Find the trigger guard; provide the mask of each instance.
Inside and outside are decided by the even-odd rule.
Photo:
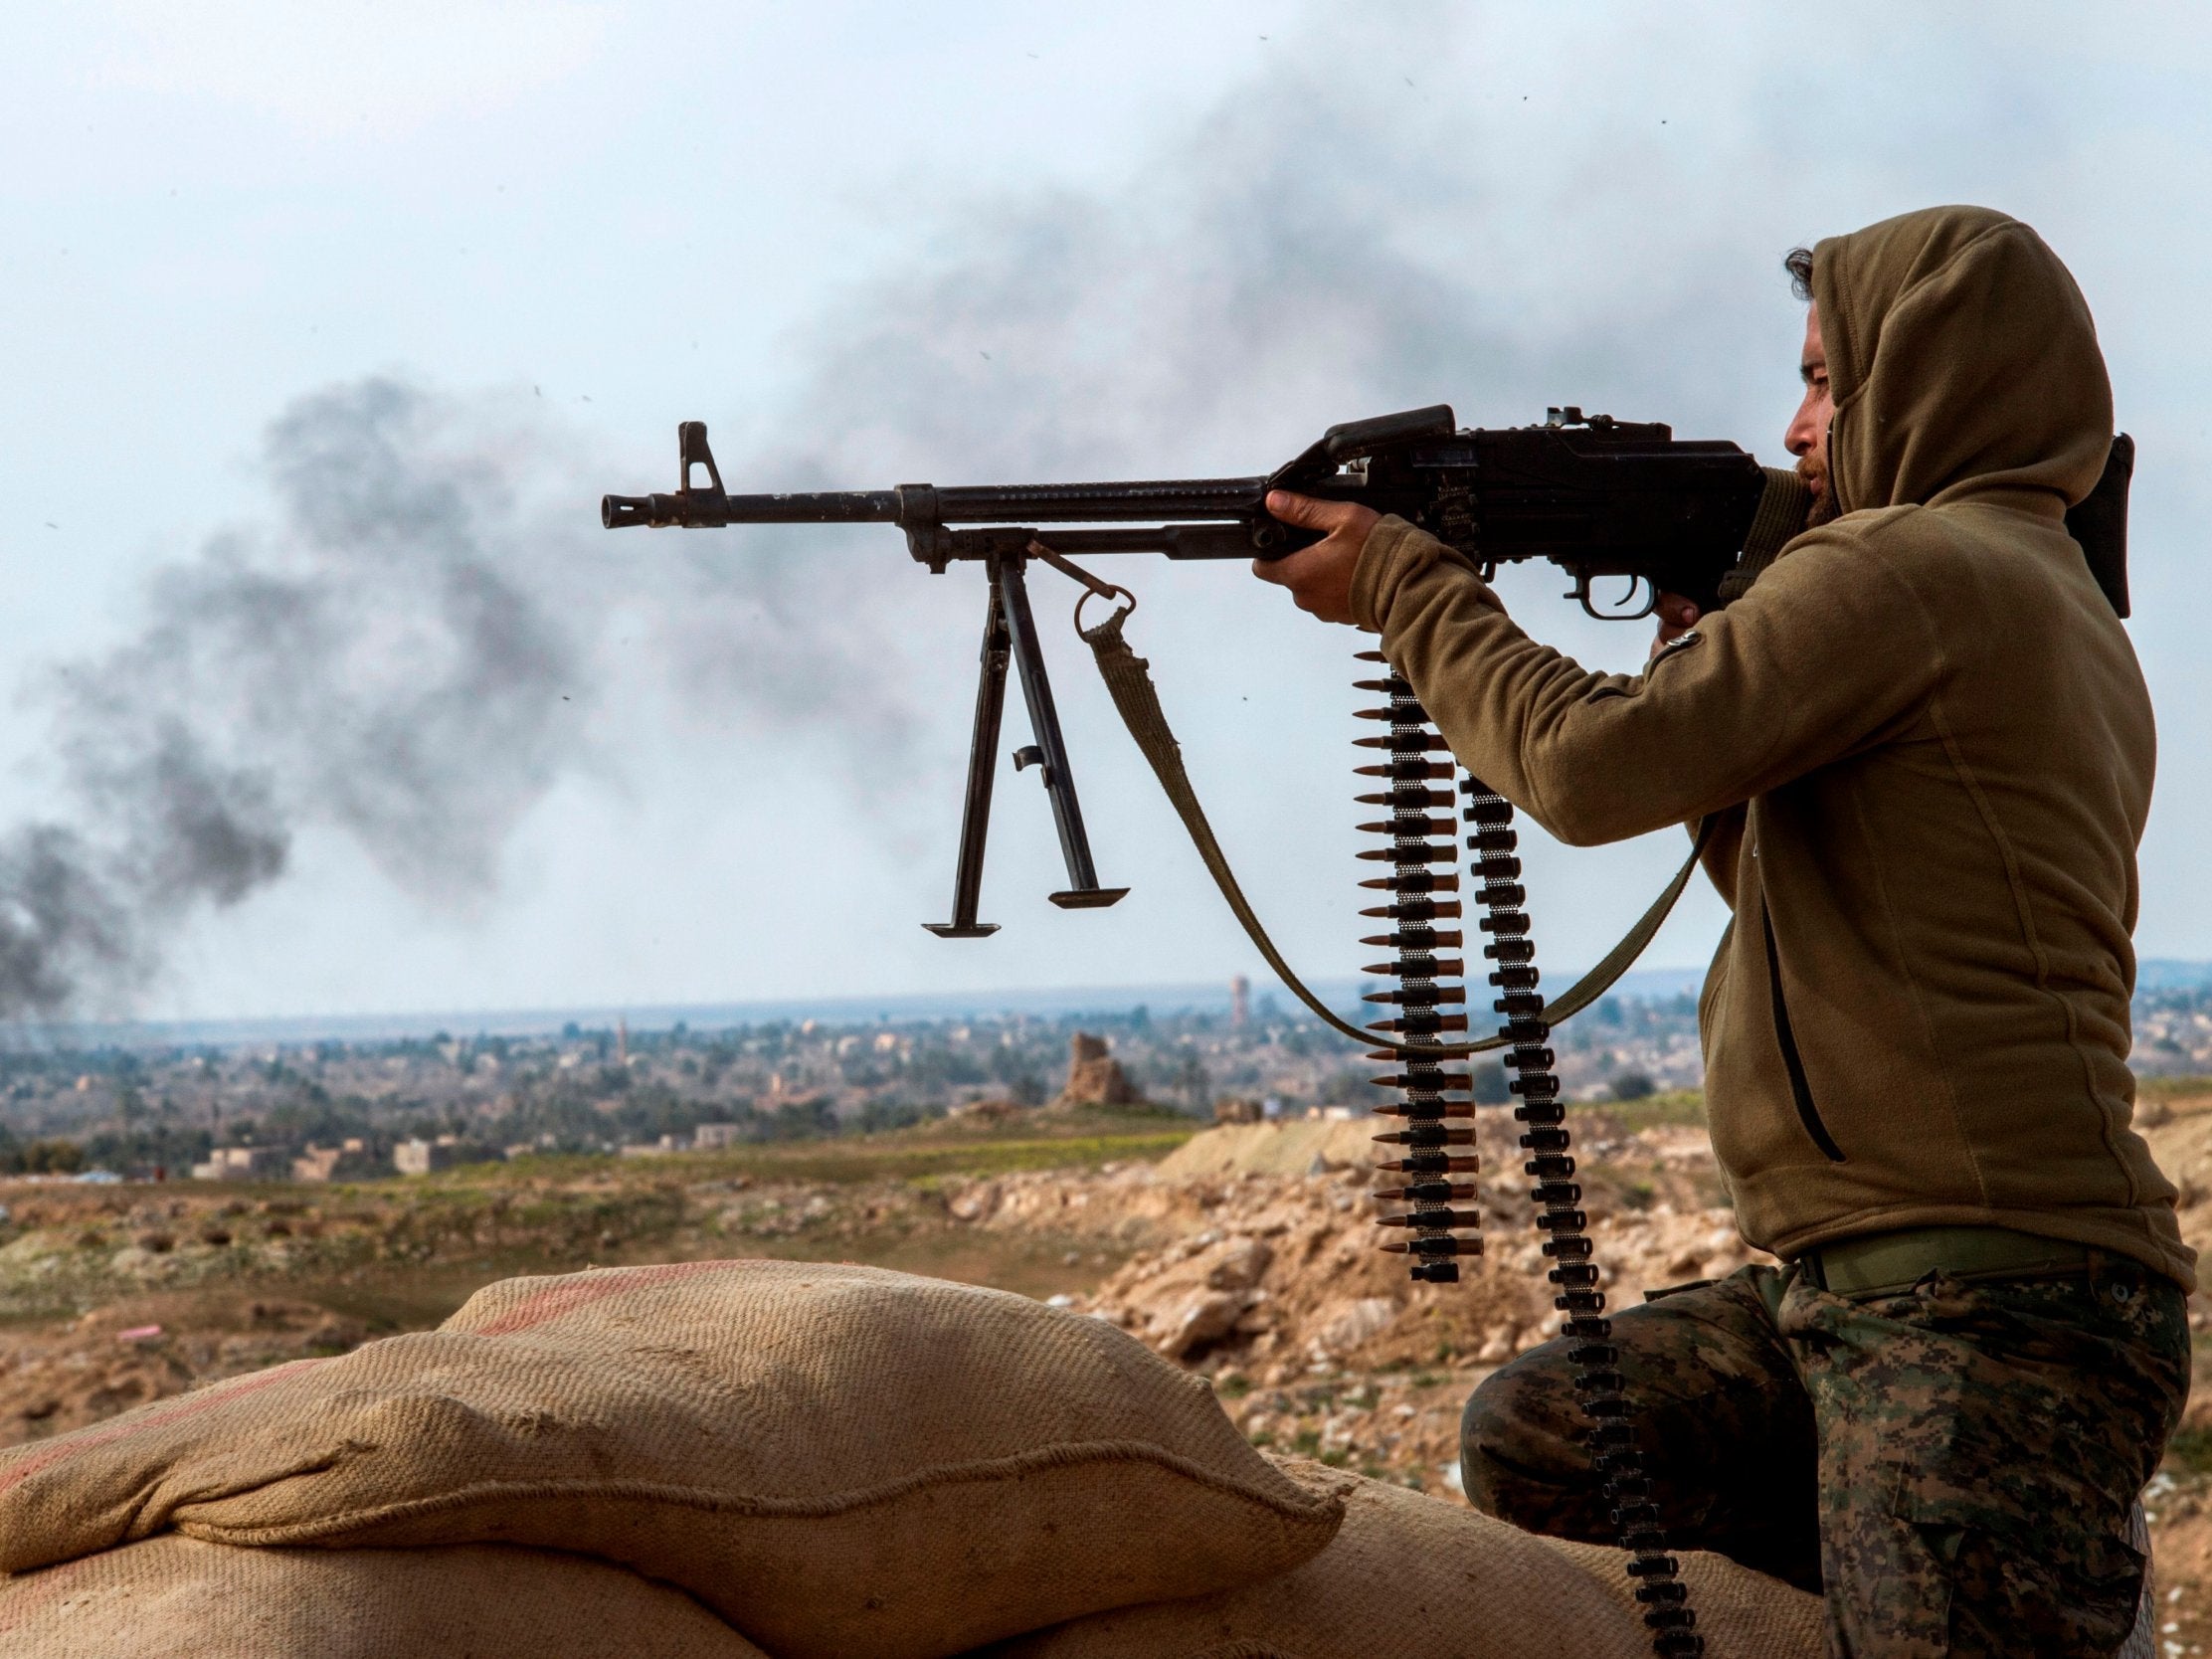
[[[1629,596],[1633,596],[1640,588],[1644,596],[1642,607],[1633,611],[1601,611],[1593,604],[1588,580],[1580,580],[1567,596],[1576,599],[1587,617],[1603,622],[1633,622],[1643,620],[1657,613],[1661,593],[1655,581],[1646,576],[1631,576]]]

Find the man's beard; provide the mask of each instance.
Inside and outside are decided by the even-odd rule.
[[[1840,515],[1830,481],[1825,469],[1811,468],[1801,459],[1796,467],[1799,476],[1813,492],[1813,499],[1807,515],[1805,527],[1809,529],[1828,523]]]

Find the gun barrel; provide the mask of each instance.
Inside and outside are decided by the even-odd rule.
[[[604,527],[662,526],[709,527],[738,523],[844,523],[900,521],[900,500],[898,491],[799,492],[727,496],[716,489],[636,496],[605,495],[601,503]]]
[[[1263,477],[943,487],[909,483],[890,490],[733,495],[710,489],[636,496],[604,495],[601,518],[605,527],[661,526],[712,527],[732,524],[888,522],[914,529],[963,524],[1098,523],[1150,519],[1235,520],[1259,514],[1267,483]]]

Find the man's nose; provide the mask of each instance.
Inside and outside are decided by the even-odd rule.
[[[1813,422],[1807,409],[1801,408],[1786,431],[1784,441],[1786,452],[1801,458],[1813,449],[1817,436]]]

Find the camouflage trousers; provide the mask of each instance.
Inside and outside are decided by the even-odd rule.
[[[2125,1542],[2127,1515],[2181,1414],[2191,1370],[2184,1294],[2171,1280],[2129,1260],[2101,1256],[2063,1276],[1969,1278],[1934,1273],[1904,1293],[1851,1300],[1819,1289],[1794,1268],[1749,1267],[1727,1278],[1667,1291],[1614,1316],[1615,1342],[1672,1548],[1711,1550],[1825,1596],[1831,1654],[1840,1659],[2113,1654],[2133,1624],[2144,1560]],[[1564,1342],[1555,1339],[1501,1369],[1469,1397],[1461,1431],[1466,1493],[1478,1507],[1536,1533],[1608,1544],[1617,1540],[1586,1454]]]

